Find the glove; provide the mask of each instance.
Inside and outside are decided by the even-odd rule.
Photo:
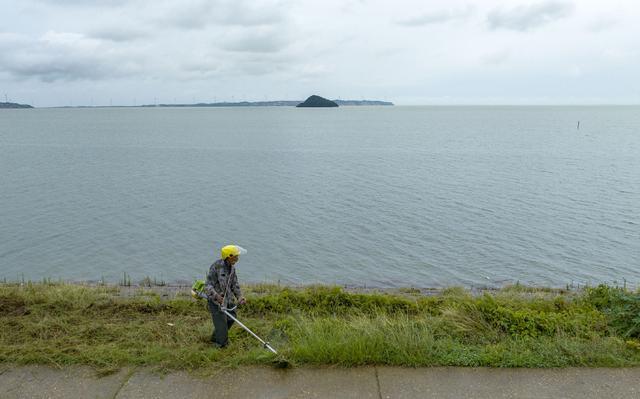
[[[219,304],[222,304],[223,302],[223,298],[222,296],[218,294],[214,294],[213,299],[213,301]]]

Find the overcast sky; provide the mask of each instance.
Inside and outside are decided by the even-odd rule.
[[[235,0],[0,0],[0,102],[6,93],[10,101],[32,103],[38,106],[173,103],[281,99],[303,99],[312,94],[348,99],[384,99],[400,104],[493,104],[640,103],[640,4],[633,0],[458,1],[454,0],[391,1],[363,0],[283,1]]]

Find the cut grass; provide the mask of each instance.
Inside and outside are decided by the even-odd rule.
[[[372,364],[411,366],[563,367],[568,366],[640,366],[640,295],[623,289],[603,286],[578,292],[514,288],[474,297],[462,288],[449,289],[437,296],[348,293],[337,287],[318,286],[296,289],[263,284],[245,289],[250,302],[238,312],[240,319],[257,333],[271,342],[293,364],[335,364],[345,366]],[[117,290],[107,286],[48,284],[0,285],[0,363],[65,365],[88,364],[105,373],[126,366],[151,366],[163,370],[177,369],[204,370],[246,364],[267,364],[275,358],[240,328],[230,330],[230,346],[223,350],[214,349],[209,341],[213,324],[204,304],[182,296],[164,300],[158,295],[145,290],[132,297],[120,298]]]

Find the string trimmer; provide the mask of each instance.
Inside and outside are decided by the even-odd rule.
[[[236,318],[229,312],[236,309],[237,305],[231,308],[227,308],[225,305],[218,304],[222,312],[226,314],[226,316],[230,318],[251,335],[263,344],[263,347],[267,349],[277,356],[280,356],[276,350],[266,341],[261,338]],[[279,359],[274,361],[274,365],[278,368],[286,368],[290,367],[290,363],[286,360],[281,357]],[[207,295],[203,292],[198,290],[193,289],[191,292],[192,296],[201,298],[206,300],[208,299]],[[193,285],[195,289],[197,283]]]

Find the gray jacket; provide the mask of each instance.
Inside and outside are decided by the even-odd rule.
[[[224,305],[228,308],[232,302],[233,303],[231,293],[236,299],[240,299],[242,296],[236,273],[235,272],[235,267],[230,267],[221,258],[211,265],[206,280],[205,291],[210,300],[213,301],[217,293],[225,298]],[[225,293],[225,287],[228,291]]]

